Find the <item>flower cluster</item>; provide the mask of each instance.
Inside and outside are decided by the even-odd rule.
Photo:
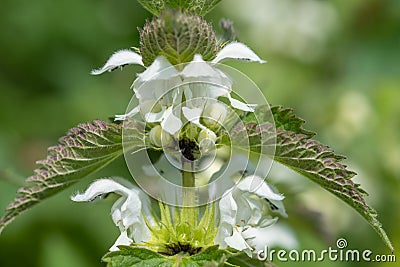
[[[217,64],[222,61],[230,59],[241,60],[252,62],[265,62],[244,44],[237,42],[233,42],[224,47],[211,62],[205,62],[199,54],[194,56],[193,60],[186,65],[173,66],[164,56],[159,56],[144,72],[139,74],[132,87],[139,104],[125,115],[116,115],[116,120],[124,120],[139,113],[147,123],[160,123],[163,130],[172,135],[178,133],[184,123],[180,117],[181,112],[184,118],[202,129],[207,127],[199,122],[202,116],[221,121],[226,115],[227,111],[214,103],[208,103],[210,99],[216,99],[220,97],[226,97],[233,108],[245,111],[253,111],[253,106],[235,99],[231,96],[232,80],[218,68]],[[144,66],[140,55],[132,51],[126,50],[121,50],[112,55],[102,68],[91,72],[95,75],[110,71],[128,64],[136,64]]]
[[[268,230],[277,220],[276,213],[287,217],[282,201],[284,197],[277,192],[275,188],[269,185],[258,176],[252,175],[244,178],[233,188],[225,193],[218,203],[218,218],[216,225],[209,226],[218,229],[213,242],[223,248],[229,247],[244,252],[251,257],[252,253],[262,249],[268,239],[280,232],[282,239],[275,241],[274,245],[290,246],[293,242],[290,238],[283,238],[288,235],[278,227],[273,231]],[[84,193],[75,195],[70,198],[76,202],[91,201],[97,198],[102,198],[111,193],[117,193],[120,197],[112,207],[111,212],[114,223],[120,229],[121,233],[109,251],[116,251],[120,245],[130,245],[134,244],[146,246],[152,238],[152,234],[157,228],[162,227],[163,222],[158,222],[151,213],[150,198],[130,182],[124,181],[124,185],[112,179],[101,179],[92,183]]]
[[[230,59],[264,63],[248,46],[238,42],[233,42],[224,46],[210,62],[205,62],[200,54],[196,54],[191,62],[174,66],[163,56],[158,56],[146,70],[138,75],[132,86],[138,105],[124,115],[116,115],[115,120],[125,120],[129,117],[137,117],[149,125],[148,135],[152,144],[158,147],[162,147],[161,135],[182,138],[182,128],[188,124],[200,130],[197,137],[200,144],[204,139],[216,143],[218,132],[213,132],[213,125],[222,123],[229,113],[235,110],[253,113],[255,105],[248,104],[232,97],[232,79],[217,67],[219,62]],[[212,235],[212,245],[218,245],[223,249],[229,248],[244,252],[251,257],[253,252],[263,244],[271,232],[268,230],[278,219],[276,215],[286,216],[282,201],[284,197],[257,175],[253,174],[245,176],[235,185],[224,193],[217,203],[216,218],[210,221],[208,227],[216,229]],[[152,240],[164,239],[157,236],[156,232],[169,222],[165,218],[157,219],[151,213],[150,199],[138,188],[131,184],[124,186],[111,179],[103,179],[95,182],[82,194],[77,194],[71,198],[75,201],[91,201],[96,198],[112,193],[121,195],[110,211],[114,222],[122,233],[110,250],[118,250],[118,245],[129,245],[133,244],[152,247]],[[95,75],[119,68],[128,64],[136,64],[144,66],[140,55],[130,50],[121,50],[112,55],[102,68],[91,71]],[[215,99],[226,98],[229,108]],[[211,245],[196,241],[196,248]],[[170,242],[171,238],[166,236],[163,242]],[[186,130],[185,135],[191,135]],[[197,212],[196,219],[200,219]]]

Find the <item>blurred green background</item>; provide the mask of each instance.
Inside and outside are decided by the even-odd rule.
[[[350,1],[284,0],[223,0],[221,4],[207,16],[217,29],[219,18],[232,19],[240,41],[247,44],[269,63],[264,65],[239,63],[229,63],[245,73],[258,84],[271,104],[280,104],[294,108],[296,113],[307,120],[306,127],[317,132],[317,139],[349,157],[345,162],[360,174],[356,178],[370,194],[366,201],[378,210],[379,217],[397,249],[400,244],[400,0],[354,0]],[[31,175],[36,161],[45,157],[47,147],[54,144],[68,129],[79,123],[95,119],[106,119],[115,114],[122,114],[132,95],[129,87],[140,67],[133,66],[98,77],[89,76],[89,70],[101,66],[113,51],[139,45],[137,27],[141,27],[150,16],[135,0],[35,0],[1,0],[0,16],[0,153],[0,211],[13,199],[16,190],[26,177]],[[112,202],[104,201],[90,205],[72,203],[68,198],[75,190],[81,190],[94,178],[115,175],[130,177],[124,162],[120,159],[102,171],[25,213],[8,226],[0,237],[0,266],[49,267],[79,267],[104,266],[100,259],[117,238],[118,232],[109,215]],[[390,254],[378,236],[361,217],[339,200],[305,179],[276,166],[273,171],[274,182],[286,196],[289,218],[283,221],[292,226],[301,248],[326,249],[329,245],[334,248],[337,238],[346,238],[350,248],[369,249],[376,253]],[[309,266],[397,266],[396,263],[370,263],[322,262],[305,264]],[[280,266],[304,266],[305,263],[276,263]]]

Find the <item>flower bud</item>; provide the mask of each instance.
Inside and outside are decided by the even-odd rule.
[[[214,103],[210,105],[209,105],[204,109],[203,116],[203,120],[205,125],[210,127],[216,124],[222,124],[226,117],[227,113],[227,109],[225,105],[221,103]]]
[[[150,132],[149,134],[150,140],[151,143],[158,147],[161,147],[162,145],[162,127],[160,125],[156,125],[158,126],[153,127]]]
[[[209,61],[213,59],[220,48],[211,24],[207,23],[204,19],[197,15],[188,13],[178,9],[168,9],[161,13],[159,18],[155,18],[151,21],[148,21],[140,32],[140,40],[141,44],[140,49],[144,65],[148,66],[160,55],[165,56],[170,63],[175,65],[192,61],[195,54],[200,54],[205,61]]]
[[[215,143],[217,138],[216,134],[212,131],[207,129],[202,129],[204,130],[201,130],[198,136],[198,140],[199,146],[201,153],[206,153],[214,149],[215,147]]]
[[[151,129],[149,134],[150,142],[157,147],[162,147],[169,146],[173,141],[173,139],[171,135],[164,131],[163,131],[161,126],[159,124]]]
[[[189,124],[186,130],[187,139],[188,138],[192,140],[197,138],[196,137],[198,136],[198,127],[196,125],[190,124]]]

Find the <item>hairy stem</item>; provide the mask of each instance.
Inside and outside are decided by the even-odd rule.
[[[198,208],[196,207],[195,182],[195,174],[193,171],[193,163],[183,158],[182,161],[182,182],[183,188],[182,211],[181,216],[182,220],[187,222],[190,226],[195,227],[197,226],[198,214]]]

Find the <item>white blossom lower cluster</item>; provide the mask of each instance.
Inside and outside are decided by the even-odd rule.
[[[255,252],[264,249],[265,245],[278,245],[286,247],[292,246],[293,240],[287,230],[274,224],[278,218],[274,217],[274,213],[286,216],[285,210],[282,201],[284,197],[259,177],[252,175],[246,177],[233,188],[227,191],[218,202],[218,217],[216,226],[218,230],[214,243],[222,248],[230,247],[239,251],[243,251],[250,256]],[[91,201],[97,198],[101,198],[110,193],[115,193],[121,196],[111,208],[112,218],[116,226],[120,228],[121,234],[109,251],[117,251],[119,245],[142,244],[151,239],[151,233],[146,223],[145,218],[152,226],[156,223],[150,211],[151,209],[149,197],[133,184],[127,182],[123,185],[111,179],[101,179],[92,183],[84,193],[75,195],[70,198],[76,202]],[[267,211],[271,205],[275,209],[273,213]]]

